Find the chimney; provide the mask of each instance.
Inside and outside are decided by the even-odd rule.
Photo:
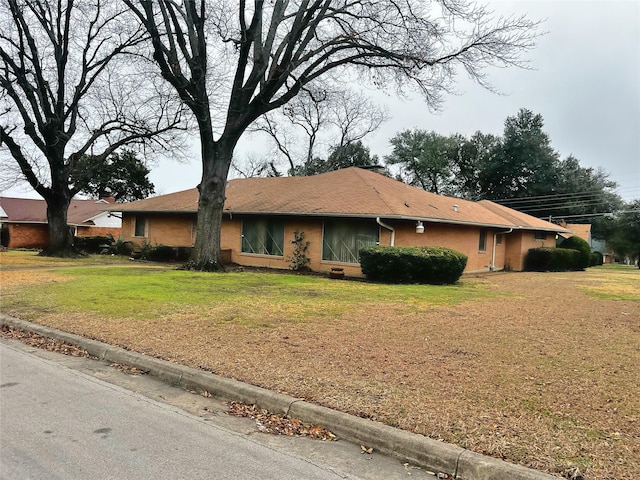
[[[372,172],[384,175],[386,174],[385,167],[380,165],[368,165],[364,166],[360,166],[359,168],[366,170],[372,171]]]
[[[110,204],[114,204],[115,202],[115,198],[111,196],[107,196],[109,197],[100,197],[100,200],[105,201]]]

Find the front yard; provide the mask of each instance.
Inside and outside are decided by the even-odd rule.
[[[3,313],[66,330],[289,394],[561,476],[600,480],[637,478],[640,466],[640,269],[595,267],[585,272],[557,273],[506,273],[466,276],[455,286],[392,286],[290,274],[251,272],[210,274],[176,271],[169,267],[128,262],[98,267],[85,264],[74,268],[57,268],[51,264],[36,270],[37,260],[28,260],[29,269],[10,269],[18,252],[0,253]]]

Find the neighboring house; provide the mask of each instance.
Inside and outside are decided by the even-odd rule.
[[[587,242],[591,248],[592,252],[597,251],[603,254],[603,263],[613,263],[614,257],[612,253],[610,253],[606,241],[593,239],[591,232],[591,224],[571,224],[563,223],[562,226],[569,230],[569,233],[560,233],[557,246],[561,247],[564,240],[573,236],[578,236]]]
[[[45,200],[4,197],[0,197],[0,221],[3,231],[3,246],[10,248],[44,248],[48,245],[49,237],[46,212],[47,207]],[[75,236],[91,236],[112,234],[116,239],[121,233],[121,218],[106,210],[112,202],[104,199],[98,200],[74,200],[70,203],[67,220]]]
[[[560,237],[565,238],[569,238],[573,236],[577,236],[585,241],[593,248],[592,242],[591,229],[591,224],[568,224],[564,223],[562,226],[569,230],[569,233],[560,234]]]
[[[362,247],[372,245],[419,246],[446,246],[469,256],[466,272],[506,269],[522,270],[525,253],[531,248],[542,246],[555,247],[557,233],[568,231],[561,227],[488,201],[473,202],[434,194],[405,184],[369,170],[352,167],[314,176],[236,179],[228,181],[221,236],[221,247],[231,261],[240,265],[280,268],[288,268],[293,251],[294,230],[302,232],[310,243],[308,252],[311,270],[325,272],[340,266],[346,275],[361,275],[357,254]],[[192,246],[195,240],[198,190],[192,189],[121,205],[124,239],[139,243],[147,242],[152,245]]]

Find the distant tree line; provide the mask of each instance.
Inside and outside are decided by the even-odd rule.
[[[534,216],[558,223],[591,223],[593,237],[608,241],[619,255],[640,256],[639,202],[628,204],[615,192],[617,185],[602,168],[583,167],[575,156],[570,155],[563,159],[552,147],[550,137],[544,130],[543,116],[522,107],[514,116],[506,117],[502,136],[477,132],[470,137],[459,134],[446,135],[419,129],[401,131],[391,139],[392,153],[382,159],[389,171],[394,171],[398,180],[434,193],[474,200],[487,199]],[[251,163],[253,167],[246,176],[313,175],[352,166],[380,165],[381,159],[362,143],[362,139],[377,129],[386,118],[384,111],[355,98],[315,94],[299,96],[296,104],[277,120],[265,119],[258,130],[267,133],[275,146],[270,159]],[[318,151],[324,145],[318,140],[325,131],[333,131],[324,158]],[[335,101],[343,101],[344,109],[335,109]],[[307,145],[295,155],[293,146]],[[293,127],[304,133],[296,138]],[[285,170],[276,166],[284,163],[289,167]],[[285,163],[278,156],[287,158]]]

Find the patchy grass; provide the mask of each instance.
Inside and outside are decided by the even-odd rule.
[[[122,264],[129,261],[127,257],[106,255],[89,255],[85,257],[71,258],[42,257],[38,255],[40,251],[28,250],[12,250],[5,252],[0,252],[0,270],[12,269],[30,267],[38,268],[49,267],[64,267],[88,265]]]
[[[582,287],[589,295],[602,299],[623,300],[640,302],[640,272],[637,268],[626,266],[615,266],[616,268],[600,268],[592,270],[589,278],[590,282]]]
[[[640,468],[640,387],[637,376],[640,363],[640,311],[632,289],[640,283],[640,270],[589,269],[584,272],[491,274],[465,277],[457,286],[391,286],[294,275],[257,273],[203,274],[137,265],[20,272],[45,279],[37,285],[27,282],[2,285],[3,312],[258,385],[535,468],[561,476],[597,480],[634,480]],[[606,288],[606,299],[592,293]]]
[[[209,324],[223,324],[228,323],[253,327],[262,327],[274,324],[297,322],[316,322],[339,317],[351,310],[361,310],[376,305],[405,313],[418,311],[436,305],[447,305],[497,295],[472,283],[449,287],[441,286],[393,286],[360,282],[335,281],[320,277],[269,273],[198,273],[174,270],[161,266],[120,266],[99,268],[78,268],[46,272],[46,281],[7,295],[4,306],[9,309],[16,305],[30,304],[31,310],[21,312],[22,316],[33,317],[39,309],[46,307],[50,313],[80,313],[106,317],[124,317],[137,320],[152,320],[177,316],[206,319]],[[14,275],[24,278],[30,277],[22,272]]]

